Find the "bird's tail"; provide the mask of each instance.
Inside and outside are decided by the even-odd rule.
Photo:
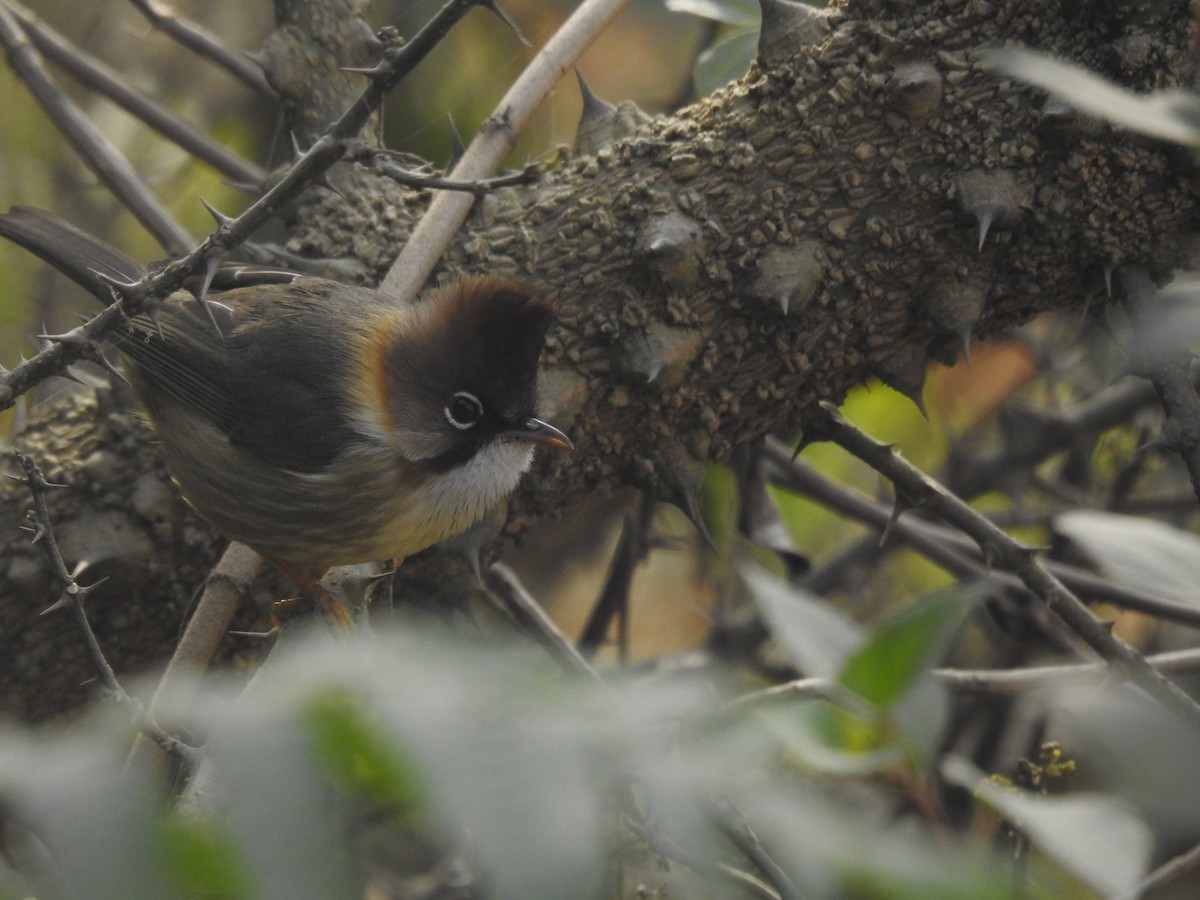
[[[32,207],[16,206],[0,216],[0,235],[32,252],[96,296],[107,305],[113,301],[113,290],[106,278],[127,282],[135,281],[145,273],[146,268],[115,248],[46,211]]]

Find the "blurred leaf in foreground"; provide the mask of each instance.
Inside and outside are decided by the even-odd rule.
[[[1003,48],[983,53],[984,64],[1010,76],[1037,86],[1061,98],[1080,110],[1145,135],[1192,147],[1200,146],[1200,98],[1194,92],[1171,88],[1143,95],[1127,90],[1079,66],[1064,62],[1050,55],[1020,48]]]

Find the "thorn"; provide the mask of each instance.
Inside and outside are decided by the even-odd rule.
[[[204,198],[200,197],[200,201],[205,208],[215,221],[217,225],[222,227],[233,221],[232,217],[227,216],[219,211]]]
[[[829,13],[824,9],[818,9],[790,0],[759,0],[762,20],[758,41],[757,56],[760,67],[766,71],[779,67],[795,56],[799,48],[816,44],[830,32]]]
[[[108,579],[108,575],[90,584],[85,586],[80,586],[76,585],[77,589],[74,593],[75,601],[80,604],[84,603],[88,596]]]
[[[220,267],[222,254],[211,253],[206,257],[205,268],[200,287],[195,293],[196,298],[205,311],[214,329],[218,336],[224,337],[208,299],[208,291],[214,277]]]
[[[909,399],[918,409],[925,418],[929,418],[923,399],[926,364],[924,357],[917,352],[908,357],[894,356],[874,366],[873,370],[883,383]]]
[[[149,312],[147,316],[155,328],[159,339],[165,341],[165,336],[162,329],[161,318],[161,305],[155,305]]]
[[[805,449],[816,440],[809,435],[802,433],[791,456],[791,461],[794,462]]]
[[[1168,440],[1165,433],[1161,432],[1135,448],[1135,453],[1140,454],[1161,450],[1168,450],[1172,449],[1173,441]]]
[[[85,385],[84,380],[71,369],[71,366],[67,366],[66,368],[57,374],[64,379],[80,385]]]
[[[971,363],[972,328],[968,325],[964,325],[961,329],[959,333],[963,351],[964,358],[968,365]]]
[[[882,549],[890,537],[896,523],[900,517],[910,506],[898,493],[895,498],[889,518],[882,532],[881,533],[878,546]]]
[[[995,220],[997,215],[1001,210],[995,205],[991,204],[987,204],[976,207],[972,212],[978,222],[978,232],[979,236],[978,241],[977,251],[981,252],[992,224]]]
[[[575,148],[579,153],[590,154],[613,142],[616,116],[615,108],[598,97],[592,92],[581,72],[577,68],[575,72],[582,100],[582,106],[575,136]]]
[[[304,156],[305,152],[300,146],[295,132],[290,131],[289,134],[293,155],[293,162],[297,161]]]
[[[276,627],[264,632],[255,632],[236,630],[229,630],[227,634],[235,636],[257,639],[270,639],[276,637],[279,633],[280,629],[277,625]]]
[[[140,299],[146,289],[137,281],[126,281],[98,270],[92,269],[92,274],[97,278],[108,285],[115,294],[127,299]]]
[[[228,179],[222,179],[221,183],[250,195],[258,197],[263,195],[263,191],[262,186],[253,182],[240,181]]]
[[[1081,327],[1085,321],[1086,321],[1090,312],[1091,304],[1091,292],[1088,292],[1084,297],[1081,313],[1078,322]]]
[[[593,118],[614,112],[614,107],[598,97],[590,88],[580,71],[577,67],[575,72],[582,99],[584,118]]]
[[[103,354],[99,354],[95,361],[100,365],[112,376],[123,383],[128,384],[130,383],[124,374]],[[159,333],[160,338],[162,338],[162,333],[160,328]],[[154,321],[157,323],[157,316]]]
[[[1013,172],[1005,169],[974,169],[961,173],[954,183],[959,208],[977,221],[979,230],[978,251],[982,250],[990,229],[995,225],[1014,226],[1020,218],[1021,212],[1028,204],[1027,188],[1023,187]]]
[[[478,5],[487,9],[501,19],[513,32],[521,43],[527,48],[532,46],[531,42],[526,38],[517,25],[494,0],[479,0]]]
[[[362,75],[372,80],[379,78],[387,69],[382,63],[378,63],[370,67],[360,67],[344,66],[338,68],[343,72]]]
[[[710,552],[716,553],[715,544],[705,522],[700,501],[700,479],[672,479],[665,480],[663,485],[668,490],[662,495],[662,499],[681,510],[695,529]]]
[[[450,135],[451,147],[451,153],[446,165],[446,171],[448,175],[458,164],[465,152],[465,146],[452,115],[447,116]]]
[[[315,185],[331,192],[344,201],[347,199],[345,193],[337,187],[330,181],[328,171],[319,178],[313,182]]]
[[[698,489],[684,489],[681,495],[682,504],[677,504],[691,523],[696,529],[709,552],[716,553],[716,547],[704,520],[701,508]]]
[[[86,348],[91,346],[91,342],[86,336],[81,327],[77,327],[67,332],[58,334],[41,333],[35,336],[49,343],[53,343],[82,348]]]
[[[64,591],[56,601],[39,613],[39,617],[44,616],[62,610],[68,609],[72,606],[74,601],[70,594]]]
[[[655,467],[657,478],[650,494],[657,500],[671,504],[681,510],[694,527],[709,550],[715,552],[715,544],[704,520],[700,499],[700,493],[706,467],[703,462],[692,457],[681,445],[669,445],[661,448],[661,454]]]
[[[1026,562],[1033,561],[1041,551],[1037,548],[1028,546],[1019,546],[1016,549],[1019,556],[1023,558]]]

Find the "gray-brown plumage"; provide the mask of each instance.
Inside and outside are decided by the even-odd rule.
[[[534,443],[570,446],[565,434],[535,418],[537,363],[554,304],[541,290],[523,281],[490,277],[465,278],[404,307],[377,291],[277,270],[242,267],[219,272],[206,305],[182,291],[165,300],[153,313],[134,317],[115,342],[128,359],[131,381],[161,440],[167,463],[185,498],[225,536],[244,542],[270,558],[298,566],[319,567],[407,556],[470,526],[513,489],[532,459]],[[107,303],[114,295],[105,277],[130,282],[144,275],[144,268],[118,250],[41,210],[19,207],[0,217],[0,234],[32,251]]]

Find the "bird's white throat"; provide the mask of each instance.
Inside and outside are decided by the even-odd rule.
[[[465,463],[433,477],[418,492],[422,495],[413,506],[429,511],[431,517],[441,520],[447,528],[446,535],[465,529],[484,515],[489,509],[514,490],[523,474],[531,465],[534,449],[528,442],[501,438],[484,446]]]

